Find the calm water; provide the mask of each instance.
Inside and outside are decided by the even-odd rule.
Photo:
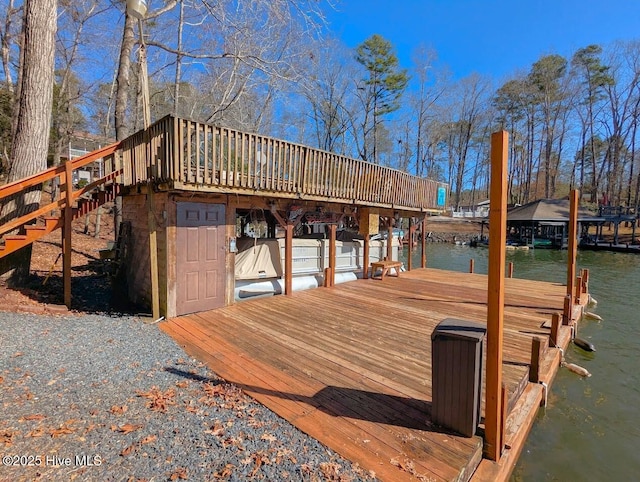
[[[636,480],[640,479],[640,255],[599,252],[579,252],[578,268],[590,268],[590,293],[599,302],[594,311],[604,318],[603,322],[583,321],[579,327],[579,336],[593,342],[598,352],[587,353],[570,345],[565,359],[588,369],[593,377],[583,379],[565,369],[561,369],[553,384],[546,409],[541,408],[513,474],[512,481],[609,481]],[[567,251],[545,250],[507,251],[507,262],[514,262],[514,277],[565,283]],[[474,258],[476,273],[487,273],[488,249],[434,243],[427,245],[428,267],[468,272],[470,258]],[[412,264],[419,267],[420,259],[417,253]]]

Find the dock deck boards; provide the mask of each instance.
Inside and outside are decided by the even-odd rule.
[[[184,346],[188,353],[206,362],[219,376],[236,385],[278,414],[345,457],[376,473],[381,480],[469,480],[480,462],[482,454],[482,437],[465,438],[445,431],[430,423],[431,383],[431,334],[438,322],[450,317],[486,322],[487,276],[430,269],[418,269],[383,281],[359,280],[331,288],[296,292],[291,296],[279,296],[247,301],[213,311],[179,317],[162,324],[162,328]],[[564,285],[507,278],[505,290],[505,317],[503,378],[511,396],[509,407],[514,408],[527,385],[532,336],[550,334],[542,324],[563,308]],[[547,370],[553,375],[556,369],[547,363]],[[519,436],[517,427],[507,427]]]

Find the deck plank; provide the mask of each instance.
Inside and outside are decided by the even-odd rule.
[[[376,473],[383,480],[417,480],[419,475],[434,480],[468,480],[480,462],[483,440],[478,436],[467,438],[455,435],[433,425],[430,420],[431,386],[431,334],[438,323],[449,316],[486,323],[486,276],[420,268],[382,281],[360,280],[330,288],[296,292],[292,295],[250,300],[217,310],[176,318],[162,324],[162,328],[182,345],[188,353],[204,361],[221,377],[240,386],[243,390],[304,431],[351,460]],[[511,278],[506,280],[503,378],[511,395],[510,407],[514,406],[527,384],[532,336],[549,336],[549,329],[541,326],[554,312],[561,311],[565,288],[560,285]]]

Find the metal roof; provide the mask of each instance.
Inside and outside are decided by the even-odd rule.
[[[527,221],[540,222],[568,222],[570,217],[570,203],[568,199],[541,199],[524,205],[513,208],[507,213],[507,221],[512,222],[523,222]],[[601,217],[595,216],[589,211],[583,208],[578,208],[578,221],[585,222],[602,222],[606,220]]]

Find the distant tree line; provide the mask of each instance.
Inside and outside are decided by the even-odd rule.
[[[151,121],[170,114],[280,137],[450,183],[452,205],[472,204],[488,197],[489,133],[503,128],[510,133],[509,201],[520,204],[542,197],[561,197],[573,186],[580,190],[584,199],[638,207],[640,183],[640,164],[636,150],[640,112],[640,41],[634,40],[606,46],[587,45],[568,58],[555,54],[545,56],[501,84],[475,74],[456,80],[430,49],[416,45],[412,65],[401,67],[392,43],[376,34],[351,50],[332,37],[324,15],[332,5],[312,0],[256,0],[248,3],[229,0],[150,0],[148,16],[140,22],[127,14],[124,0],[45,0],[57,9],[48,163],[57,164],[73,133],[88,132],[121,139],[143,127],[141,86],[143,53],[149,70]],[[16,169],[15,137],[19,113],[21,77],[25,70],[24,29],[28,1],[6,0],[0,8],[0,50],[2,66],[0,93],[0,172]]]

